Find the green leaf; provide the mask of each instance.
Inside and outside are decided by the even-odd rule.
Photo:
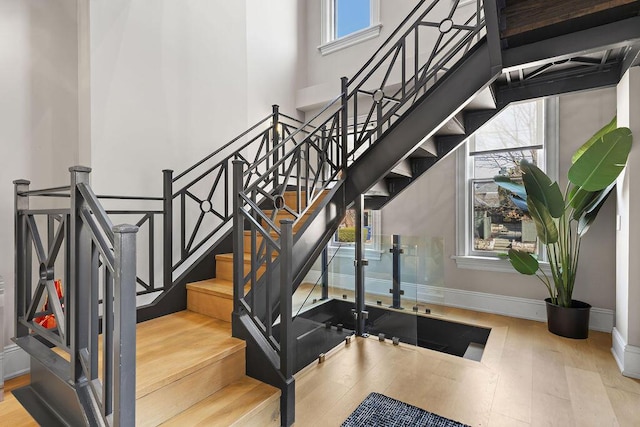
[[[573,187],[569,194],[570,205],[571,205],[573,209],[572,218],[577,221],[583,214],[585,210],[599,194],[598,192],[590,192],[585,190],[580,187]]]
[[[527,204],[529,208],[529,213],[535,223],[538,237],[543,244],[552,244],[558,242],[558,232],[557,227],[546,206],[530,195],[527,201]]]
[[[576,161],[569,170],[568,175],[569,180],[575,185],[581,187],[587,191],[598,191],[605,188],[615,181],[625,165],[631,148],[632,140],[631,131],[627,128],[618,128],[606,134],[591,145]]]
[[[552,182],[550,178],[541,170],[533,164],[523,160],[521,163],[521,169],[523,172],[523,180],[527,195],[533,197],[545,206],[549,214],[554,218],[558,218],[564,213],[564,201],[557,182]]]
[[[539,264],[536,258],[527,252],[513,249],[510,249],[508,253],[509,258],[512,265],[517,271],[523,274],[528,275],[534,275],[539,268]]]
[[[611,184],[610,186],[598,193],[596,198],[586,207],[585,207],[583,215],[579,219],[577,229],[578,234],[581,237],[587,232],[591,225],[594,221],[599,211],[606,201],[611,193],[613,188],[615,187],[615,184]]]
[[[572,157],[572,164],[576,162],[580,158],[584,152],[603,136],[613,130],[617,128],[617,118],[618,117],[614,116],[611,122],[606,125],[598,131],[585,143],[576,151]]]
[[[524,186],[513,181],[510,177],[498,175],[493,178],[497,185],[513,193],[523,200],[527,199],[526,191]]]

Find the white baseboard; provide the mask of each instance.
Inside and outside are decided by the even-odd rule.
[[[10,379],[28,373],[30,369],[30,359],[27,353],[15,344],[10,344],[4,348],[3,368],[4,372],[4,379]]]
[[[640,347],[627,344],[618,330],[614,326],[612,334],[612,348],[611,350],[621,372],[625,376],[640,379]]]
[[[520,318],[542,322],[546,322],[546,306],[545,301],[448,288],[440,286],[436,286],[403,282],[401,286],[405,293],[403,299],[407,301],[415,300],[421,303],[428,303]],[[610,333],[614,324],[614,310],[593,307],[591,311],[589,329]],[[388,279],[366,277],[366,292],[375,295],[384,295],[389,296],[388,290],[392,287],[392,281]],[[339,289],[354,290],[354,275],[332,273],[331,278],[331,287]],[[311,274],[307,278],[316,281],[320,273],[313,271],[314,278]]]

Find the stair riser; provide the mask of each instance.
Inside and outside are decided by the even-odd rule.
[[[155,391],[137,399],[136,404],[136,426],[155,426],[177,415],[196,403],[244,376],[245,366],[244,348],[227,356]],[[157,367],[161,369],[171,369],[168,367]]]
[[[187,290],[187,309],[192,311],[218,319],[227,322],[231,322],[231,315],[233,308],[233,300],[216,295],[208,294],[192,290]]]
[[[216,259],[216,278],[233,281],[233,263],[232,259]],[[250,271],[250,264],[246,261],[244,267],[244,271],[245,277]],[[257,278],[261,277],[265,270],[264,265],[258,269],[257,274]]]

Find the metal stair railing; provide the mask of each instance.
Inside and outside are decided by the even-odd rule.
[[[244,182],[241,190],[233,190],[240,200],[236,228],[244,232],[245,224],[249,224],[251,251],[250,272],[239,274],[235,285],[239,307],[253,314],[259,279],[269,282],[270,274],[259,275],[258,270],[266,266],[267,272],[276,264],[273,259],[277,254],[276,242],[281,232],[276,220],[279,214],[288,214],[296,226],[325,191],[336,185],[347,176],[349,166],[391,126],[406,111],[441,78],[440,73],[453,66],[484,34],[483,2],[479,1],[471,5],[459,6],[459,1],[438,0],[430,2],[422,0],[351,80],[342,78],[342,94],[327,104],[322,111],[293,132],[243,171]],[[273,340],[266,325],[275,319],[264,318],[264,312],[254,317],[267,339]],[[244,264],[241,235],[234,239],[235,264]],[[421,48],[428,40],[423,32],[425,28],[435,29],[439,35],[426,51]],[[295,191],[297,203],[294,207],[287,204],[283,195],[287,189]],[[366,106],[366,118],[360,122],[357,114]],[[260,200],[267,200],[271,213],[266,213]],[[273,153],[282,153],[277,162],[272,161]],[[410,49],[415,52],[415,58],[408,58],[407,53]],[[409,69],[406,64],[410,59],[413,65]],[[253,294],[244,289],[254,289]]]
[[[343,102],[344,114],[351,117],[348,148],[349,163],[353,162],[406,112],[431,88],[476,44],[486,35],[484,4],[481,0],[461,6],[459,0],[447,1],[436,0],[430,2],[422,1],[355,75],[344,84],[342,93],[349,93]],[[486,6],[496,7],[490,0]]]
[[[70,168],[71,186],[29,191],[29,180],[15,180],[16,280],[16,323],[15,342],[31,356],[32,363],[45,369],[32,369],[31,384],[38,388],[37,392],[30,392],[31,385],[16,391],[16,397],[28,407],[37,397],[53,419],[37,419],[39,423],[60,422],[91,425],[130,426],[135,425],[136,267],[136,234],[139,227],[131,225],[114,226],[89,184],[89,168],[78,166]],[[32,209],[29,198],[37,196],[70,198],[70,205],[60,208]],[[54,283],[58,268],[62,269],[63,295],[61,299]],[[78,407],[69,398],[69,389],[77,397]],[[44,223],[47,229],[46,235],[42,234],[39,227]],[[38,262],[32,261],[34,251]],[[67,356],[59,355],[53,347]],[[48,317],[48,324],[42,322]]]
[[[230,141],[174,177],[172,169],[163,171],[164,175],[163,195],[164,203],[164,265],[171,267],[164,270],[164,283],[172,283],[187,265],[189,260],[211,245],[230,230],[233,216],[232,205],[232,189],[231,162],[237,159],[248,165],[255,163],[258,159],[266,157],[260,168],[253,169],[253,175],[260,174],[270,168],[285,153],[285,147],[279,144],[282,138],[288,137],[303,122],[281,113],[275,104],[270,114]],[[274,184],[278,184],[278,174],[271,176]],[[178,250],[174,258],[174,249]]]
[[[281,361],[293,339],[284,332],[274,338],[271,326],[279,316],[282,331],[290,330],[291,314],[288,310],[296,284],[290,282],[301,276],[289,255],[283,253],[279,241],[303,223],[311,223],[305,216],[327,190],[341,186],[348,177],[349,167],[407,112],[436,86],[445,74],[486,36],[492,45],[491,52],[498,48],[496,3],[479,1],[461,6],[459,0],[421,0],[352,79],[342,78],[342,93],[317,114],[245,169],[239,161],[235,166],[234,207],[234,316],[248,316],[254,328],[279,356]],[[290,408],[283,410],[283,424],[290,425],[294,417]],[[288,190],[295,190],[296,204],[288,204],[283,194]],[[245,228],[249,235],[248,273],[244,251]],[[343,200],[340,206],[324,206],[324,209],[345,209],[350,200]],[[294,247],[304,233],[304,228],[292,238]],[[492,27],[486,32],[485,7]],[[273,153],[282,153],[277,161],[272,161]],[[274,296],[278,288],[287,294]],[[284,265],[295,271],[281,271]],[[291,222],[282,222],[283,217],[291,218]],[[363,119],[358,115],[364,111]]]

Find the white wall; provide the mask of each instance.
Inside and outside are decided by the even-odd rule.
[[[2,122],[0,129],[0,156],[2,160],[0,176],[0,274],[5,280],[5,320],[3,324],[5,340],[2,344],[7,345],[14,334],[13,323],[14,311],[13,305],[14,283],[13,180],[20,178],[30,179],[32,189],[63,185],[68,183],[68,167],[78,161],[77,60],[76,0],[2,0],[0,4],[0,115]]]
[[[429,237],[443,237],[445,242],[444,269],[444,284],[448,288],[535,299],[546,298],[546,289],[536,278],[524,276],[517,273],[501,273],[459,269],[452,257],[455,253],[456,158],[454,153],[437,164],[382,209],[382,229],[384,234],[425,235]],[[615,200],[609,200],[600,213],[598,218],[583,240],[580,266],[574,297],[600,308],[615,309]],[[585,141],[604,124],[608,123],[615,113],[616,95],[614,88],[562,96],[559,103],[560,112],[559,123],[560,127],[559,176],[566,177],[571,155]]]
[[[299,22],[304,23],[307,2],[292,0],[282,0],[275,2],[266,2],[262,0],[247,0],[246,12],[247,16],[247,102],[249,125],[255,123],[269,112],[266,107],[277,103],[283,113],[295,117],[295,90],[305,83],[304,71],[306,51],[304,26],[300,32]]]
[[[295,88],[304,83],[303,38],[295,37],[306,19],[304,2],[288,0],[270,4],[256,0],[231,1],[215,0],[115,0],[107,2],[94,0],[0,0],[0,109],[0,156],[3,160],[0,185],[0,274],[6,281],[6,314],[4,323],[7,339],[13,335],[13,289],[14,285],[13,236],[13,179],[30,178],[34,189],[68,184],[68,167],[80,162],[93,168],[91,180],[98,194],[162,195],[162,169],[169,168],[180,171],[225,143],[271,111],[271,105],[278,102],[288,114],[294,115]]]
[[[126,192],[131,194],[162,195],[161,170],[166,168],[181,171],[245,129],[247,121],[247,77],[246,12],[244,1],[142,1],[117,0],[108,2],[91,2],[91,40],[92,182],[97,191],[115,194]]]

